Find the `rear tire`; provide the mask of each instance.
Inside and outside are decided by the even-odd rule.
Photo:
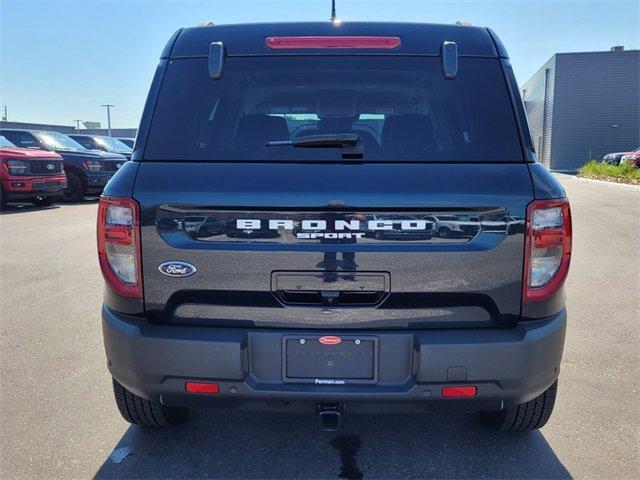
[[[122,416],[127,422],[141,426],[156,427],[167,427],[181,422],[185,417],[187,412],[187,408],[168,407],[156,402],[145,399],[128,391],[120,383],[113,379],[113,387],[116,403]]]
[[[493,427],[502,431],[517,432],[532,431],[543,427],[548,421],[552,413],[554,407],[557,390],[558,380],[553,385],[540,395],[534,399],[524,403],[496,412],[487,412],[483,413],[484,419]]]
[[[62,198],[64,202],[70,203],[73,202],[78,202],[82,200],[85,194],[85,188],[81,178],[77,173],[73,172],[67,172],[67,187],[65,190]]]

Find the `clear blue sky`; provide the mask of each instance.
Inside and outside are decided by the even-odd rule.
[[[100,104],[113,102],[112,127],[136,127],[159,54],[166,41],[176,29],[209,20],[217,24],[270,21],[327,21],[330,11],[330,0],[211,0],[207,1],[119,0],[46,1],[38,0],[0,0],[0,104],[8,106],[8,120],[72,125],[74,119],[100,121],[106,127],[106,113]],[[557,0],[553,1],[495,1],[437,2],[425,0],[337,0],[338,16],[345,21],[405,21],[449,23],[464,19],[474,24],[493,28],[507,46],[519,83],[523,83],[555,52],[607,50],[614,45],[623,45],[628,49],[639,49],[640,9],[638,1]]]

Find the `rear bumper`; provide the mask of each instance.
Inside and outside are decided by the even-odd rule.
[[[171,326],[152,325],[143,318],[123,315],[103,307],[103,334],[109,369],[114,378],[131,391],[143,397],[174,406],[214,406],[222,404],[264,403],[338,403],[353,404],[370,403],[387,404],[416,404],[427,408],[438,407],[471,410],[495,410],[527,401],[539,395],[557,379],[563,350],[566,322],[566,311],[544,320],[519,325],[510,329],[481,329],[349,332],[349,334],[375,335],[379,340],[378,383],[374,385],[324,385],[284,383],[282,379],[282,335],[312,333],[307,331]],[[443,385],[477,385],[477,395],[472,398],[443,398],[441,394]],[[185,381],[210,381],[220,384],[220,392],[215,395],[186,393]],[[337,333],[322,330],[321,335]]]

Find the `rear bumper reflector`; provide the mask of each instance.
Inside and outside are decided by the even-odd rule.
[[[442,397],[472,397],[476,396],[477,392],[477,386],[447,386],[442,388]]]
[[[215,394],[219,393],[219,385],[216,383],[194,382],[185,382],[185,390],[190,393],[194,393]]]

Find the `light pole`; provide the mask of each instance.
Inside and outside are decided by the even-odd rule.
[[[72,121],[76,122],[76,129],[77,133],[80,133],[80,130],[79,125],[82,120],[74,120]]]
[[[336,13],[336,9],[335,0],[332,0],[331,16],[330,20],[334,25],[338,25],[342,23],[342,21],[337,17]]]
[[[111,136],[111,128],[110,109],[111,107],[115,107],[115,105],[111,104],[105,104],[100,106],[105,107],[106,107],[107,111],[108,127],[108,136]]]

